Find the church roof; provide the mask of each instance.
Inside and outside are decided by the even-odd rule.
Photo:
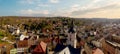
[[[66,49],[70,51],[68,52],[71,54],[80,54],[81,50],[81,48],[75,48],[69,45],[67,46],[59,44],[56,45],[58,46],[56,46],[54,51],[57,53],[64,52],[63,50],[67,47],[69,49]]]
[[[81,48],[75,48],[69,45],[68,47],[70,51],[71,54],[80,54]]]
[[[66,46],[61,44],[57,44],[54,50],[55,52],[59,52],[65,48]]]

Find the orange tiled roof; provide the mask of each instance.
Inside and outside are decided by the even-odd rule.
[[[24,41],[18,41],[18,47],[27,47],[28,45],[28,41],[26,40],[22,40]]]
[[[96,50],[94,50],[93,54],[105,54],[101,51],[103,50],[100,50],[98,47]]]
[[[0,47],[5,46],[5,44],[0,44]]]

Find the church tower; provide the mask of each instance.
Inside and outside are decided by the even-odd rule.
[[[70,45],[74,47],[75,49],[76,47],[77,42],[76,33],[77,35],[76,31],[73,20],[71,23],[71,25],[68,31],[67,44],[68,45]]]

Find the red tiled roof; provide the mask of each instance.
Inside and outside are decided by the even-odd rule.
[[[42,41],[41,42],[40,44],[44,52],[46,51],[46,47],[48,45]]]
[[[32,54],[45,54],[46,50],[46,48],[47,44],[42,41],[36,46],[37,47],[33,50]]]
[[[18,48],[24,47],[28,47],[28,41],[26,40],[22,40],[24,41],[18,41]]]
[[[5,44],[0,44],[0,48],[1,47],[5,46]]]

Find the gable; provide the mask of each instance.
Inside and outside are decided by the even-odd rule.
[[[34,52],[46,52],[46,48],[47,44],[42,41],[41,41],[34,50]]]
[[[46,51],[46,47],[48,45],[42,41],[41,42],[40,44],[44,52]]]
[[[66,47],[66,48],[59,52],[58,54],[70,54],[70,51],[68,47]]]

